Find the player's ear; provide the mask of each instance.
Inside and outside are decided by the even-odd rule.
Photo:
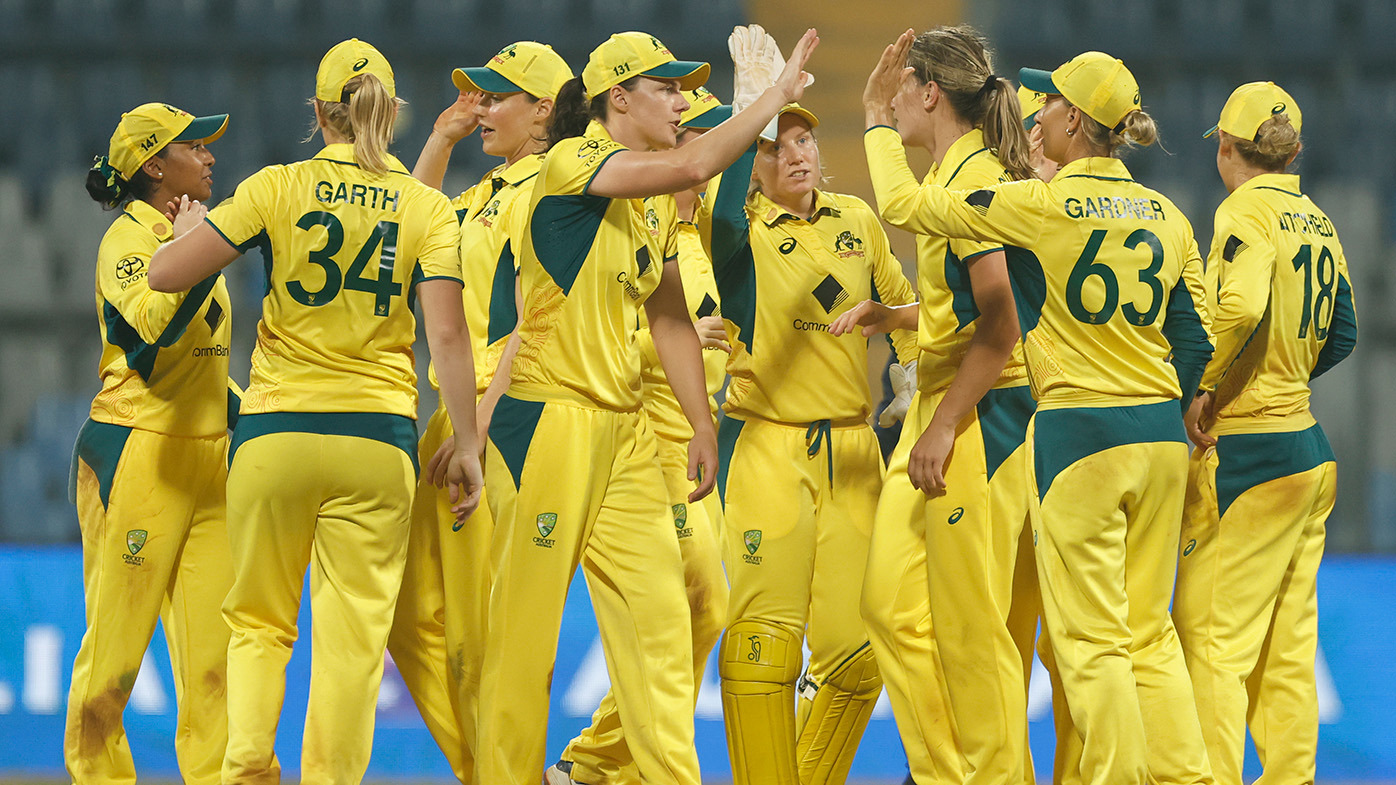
[[[925,84],[921,91],[921,97],[923,109],[928,112],[934,109],[935,107],[943,97],[943,92],[938,83],[934,81],[930,81]]]
[[[554,106],[554,99],[545,97],[534,102],[534,115],[536,120],[545,122],[552,114]]]
[[[608,94],[611,106],[616,112],[625,113],[628,109],[628,91],[619,85],[610,88]]]

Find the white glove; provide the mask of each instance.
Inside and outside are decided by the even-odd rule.
[[[781,51],[777,42],[767,32],[766,37],[766,47],[769,57],[768,67],[769,77],[769,86],[775,84],[786,67],[787,62]],[[778,113],[759,134],[760,138],[774,143],[778,135],[779,119]],[[814,83],[814,78],[812,74],[806,73],[804,83],[806,87]]]
[[[734,75],[734,86],[732,104],[734,114],[739,112],[756,101],[766,89],[774,83],[768,73],[771,61],[768,44],[771,39],[758,24],[742,27],[735,27],[728,40],[729,52],[732,58]]]
[[[917,387],[917,361],[912,361],[904,365],[893,363],[889,368],[889,378],[894,395],[893,399],[881,413],[878,419],[878,426],[884,428],[892,427],[895,423],[903,421],[909,409],[912,397]]]

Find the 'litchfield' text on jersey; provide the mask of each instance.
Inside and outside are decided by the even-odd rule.
[[[336,185],[327,181],[321,181],[315,184],[315,196],[318,201],[328,204],[341,202],[396,212],[399,204],[400,191],[395,189],[391,191],[385,188],[360,184],[347,185],[341,182]]]

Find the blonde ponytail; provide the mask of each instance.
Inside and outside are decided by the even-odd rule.
[[[346,83],[344,91],[349,94],[349,102],[315,101],[324,124],[341,137],[353,143],[356,163],[366,172],[380,177],[388,172],[388,149],[393,140],[398,109],[406,103],[392,96],[376,75],[369,73],[354,77]]]
[[[1233,137],[1236,150],[1247,163],[1270,172],[1284,172],[1299,152],[1301,145],[1300,133],[1293,125],[1287,113],[1280,113],[1272,116],[1263,122],[1259,127],[1254,141]]]
[[[1151,146],[1158,141],[1158,129],[1155,120],[1143,110],[1137,109],[1129,112],[1114,129],[1108,129],[1092,118],[1082,113],[1081,126],[1092,146],[1104,152],[1104,156],[1119,158],[1124,148]]]
[[[973,27],[963,25],[929,30],[916,36],[908,53],[906,65],[913,69],[913,74],[923,85],[935,81],[957,115],[983,132],[986,146],[994,152],[1000,163],[1014,179],[1029,179],[1034,176],[1027,133],[1022,124],[1015,90],[1003,79],[993,75],[992,54],[985,39]]]

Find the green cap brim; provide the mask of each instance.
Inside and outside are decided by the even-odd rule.
[[[228,121],[228,114],[221,114],[196,118],[180,133],[169,141],[174,142],[184,142],[197,141],[212,142],[218,139],[225,132]]]
[[[1060,95],[1061,91],[1054,84],[1051,77],[1051,72],[1038,69],[1022,68],[1019,73],[1019,81],[1022,86],[1034,91],[1051,95]]]
[[[520,92],[524,92],[523,89],[493,70],[486,67],[456,68],[452,75],[453,84],[463,92],[479,92],[501,94]]]
[[[1219,126],[1215,125],[1212,128],[1203,134],[1202,138],[1209,138],[1215,134],[1216,134],[1219,129]]]
[[[710,72],[710,65],[704,62],[684,61],[677,60],[658,65],[642,73],[642,75],[656,79],[669,80],[679,80],[681,90],[693,90],[705,84]]]
[[[681,123],[682,127],[703,130],[711,129],[732,117],[732,107],[728,105],[720,105],[709,110],[688,121]]]

